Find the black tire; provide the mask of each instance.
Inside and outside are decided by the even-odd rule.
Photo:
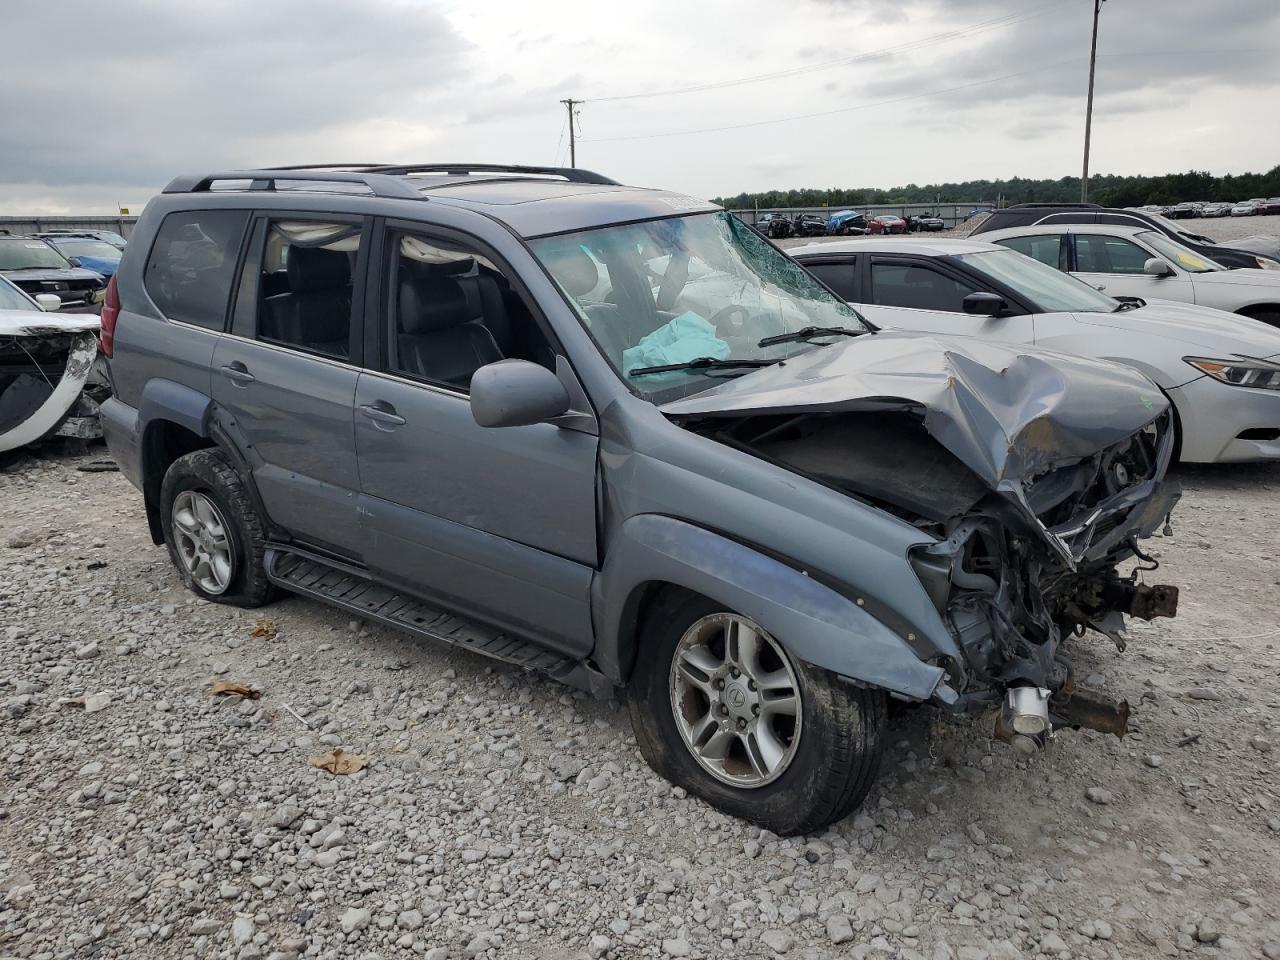
[[[254,508],[244,482],[220,450],[209,447],[181,456],[170,465],[163,479],[160,494],[161,521],[170,558],[184,583],[193,593],[208,601],[249,608],[261,606],[275,598],[278,592],[267,578],[264,570],[265,526]],[[205,589],[192,578],[179,554],[174,533],[173,509],[175,499],[186,490],[203,495],[213,502],[224,520],[232,555],[232,569],[226,589],[216,593]]]
[[[791,664],[798,679],[802,705],[801,739],[787,768],[772,782],[747,790],[717,780],[697,762],[678,729],[672,705],[669,682],[671,662],[681,638],[692,624],[711,614],[733,612],[699,595],[673,590],[659,597],[647,612],[641,627],[639,656],[627,694],[632,724],[643,757],[656,772],[716,807],[783,836],[817,832],[852,812],[864,799],[877,776],[882,756],[886,706],[884,691],[860,688],[840,682],[834,675],[792,657]]]

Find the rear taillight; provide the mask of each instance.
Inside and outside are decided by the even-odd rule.
[[[100,316],[100,338],[102,353],[110,359],[113,355],[115,330],[120,310],[116,276],[112,275],[108,283]]]

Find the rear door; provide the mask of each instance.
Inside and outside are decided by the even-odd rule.
[[[241,273],[230,333],[219,340],[213,356],[212,396],[226,415],[226,427],[248,461],[269,518],[302,541],[359,560],[360,542],[356,497],[359,488],[353,431],[353,408],[362,347],[362,309],[368,225],[359,217],[283,213],[256,218]]]
[[[470,377],[480,366],[506,358],[526,359],[554,370],[573,396],[586,400],[545,323],[513,270],[474,238],[444,230],[425,230],[421,224],[388,224],[380,233],[376,271],[380,292],[369,300],[378,327],[355,396],[355,437],[359,460],[362,520],[368,565],[382,577],[449,608],[506,627],[568,654],[585,655],[593,647],[589,587],[598,561],[596,495],[597,437],[591,415],[583,427],[540,423],[521,427],[483,428],[473,420],[469,397]]]
[[[997,317],[970,315],[963,311],[963,298],[973,292],[993,292],[943,261],[932,258],[874,254],[865,258],[860,283],[861,300],[856,307],[875,323],[888,328],[940,334],[972,336],[1014,343],[1034,343],[1033,317],[1026,314]]]

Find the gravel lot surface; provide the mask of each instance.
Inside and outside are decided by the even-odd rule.
[[[786,957],[963,960],[1027,958],[1280,957],[1280,656],[1280,465],[1185,469],[1173,537],[1149,542],[1164,566],[1152,580],[1184,588],[1180,618],[1135,626],[1126,655],[1099,638],[1077,643],[1078,676],[1133,705],[1132,735],[1124,739],[1063,731],[1045,754],[1026,760],[990,740],[988,721],[946,722],[924,709],[894,715],[882,777],[863,809],[820,836],[783,840],[718,813],[660,780],[641,761],[622,708],[462,651],[418,641],[296,597],[253,612],[201,603],[182,589],[163,549],[149,544],[140,495],[118,474],[80,471],[102,452],[22,457],[0,471],[0,957],[355,957]],[[336,746],[369,762],[359,773],[337,777],[308,763]],[[215,682],[248,684],[261,699],[211,695]]]

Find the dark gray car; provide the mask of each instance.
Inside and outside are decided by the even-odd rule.
[[[858,805],[878,771],[888,698],[954,712],[999,711],[1001,737],[1028,752],[1042,747],[1053,723],[1123,730],[1123,706],[1092,701],[1069,682],[1062,641],[1090,629],[1122,641],[1124,615],[1172,614],[1177,593],[1116,572],[1167,515],[1178,495],[1163,479],[1173,445],[1168,403],[1142,374],[1116,365],[981,341],[880,332],[755,232],[716,206],[675,193],[625,187],[582,170],[432,164],[342,171],[268,170],[178,179],[146,207],[109,290],[101,326],[115,394],[102,408],[106,437],[125,474],[143,490],[151,533],[198,596],[253,607],[284,588],[600,692],[625,685],[639,746],[654,769],[718,806],[783,834],[817,830]]]

